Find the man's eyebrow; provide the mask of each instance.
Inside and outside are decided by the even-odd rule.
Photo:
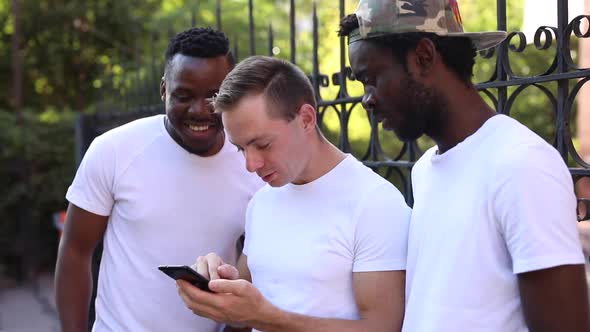
[[[192,95],[193,91],[194,90],[187,86],[179,85],[180,86],[176,86],[172,92],[176,92],[191,93]],[[217,89],[210,89],[205,92],[207,96],[208,95],[213,96],[219,92],[219,90]]]
[[[247,146],[248,146],[254,143],[259,140],[265,139],[267,137],[264,135],[260,135],[262,136],[257,136],[250,140],[246,145]]]
[[[259,140],[266,138],[265,134],[260,136],[257,136],[249,140],[246,144],[246,146],[248,146],[254,143]],[[231,144],[235,145],[236,147],[241,148],[241,146],[237,144],[230,140],[229,140]]]
[[[171,91],[174,92],[191,92],[191,89],[188,88],[184,86],[177,86]]]

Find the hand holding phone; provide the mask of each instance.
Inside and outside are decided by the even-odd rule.
[[[158,269],[170,277],[175,280],[183,280],[188,282],[200,289],[205,291],[212,292],[208,286],[209,280],[195,271],[190,267],[185,265],[183,266],[159,266]]]

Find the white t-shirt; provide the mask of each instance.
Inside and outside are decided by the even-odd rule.
[[[576,203],[571,176],[558,152],[546,142],[515,120],[503,115],[496,115],[487,121],[479,130],[459,144],[441,155],[436,153],[437,147],[428,150],[413,167],[412,176],[415,202],[410,225],[406,282],[406,309],[403,332],[505,331],[516,332],[528,331],[523,317],[516,274],[563,265],[584,263],[576,227]]]
[[[391,184],[358,161],[353,156],[349,155],[329,172],[315,181],[302,185],[288,184],[279,188],[265,187],[256,194],[249,205],[246,217],[246,239],[244,251],[248,258],[248,265],[254,284],[271,303],[286,311],[317,317],[347,319],[358,319],[359,315],[352,288],[352,272],[405,270],[406,265],[408,224],[411,211],[398,190]]]
[[[110,131],[95,139],[85,155],[66,197],[73,204],[92,213],[110,217],[104,239],[104,246],[99,274],[94,331],[216,331],[220,326],[211,320],[196,316],[186,307],[178,295],[174,281],[157,269],[159,265],[192,265],[196,257],[213,251],[229,262],[236,261],[236,241],[244,230],[246,207],[252,195],[262,184],[258,177],[245,171],[243,156],[227,142],[218,154],[206,158],[191,154],[178,145],[165,130],[163,114],[138,120]]]

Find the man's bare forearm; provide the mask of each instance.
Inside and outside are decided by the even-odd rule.
[[[73,249],[61,248],[56,268],[56,277],[55,281],[56,297],[56,301],[63,332],[73,332],[88,331],[88,317],[92,288],[91,258],[79,256]]]

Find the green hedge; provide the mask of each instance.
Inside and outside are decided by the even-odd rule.
[[[22,269],[24,264],[34,264],[23,268],[29,270],[46,269],[51,268],[55,262],[58,239],[58,234],[53,224],[52,214],[67,207],[64,196],[75,170],[75,160],[74,125],[77,113],[69,111],[59,111],[52,110],[41,112],[27,110],[22,113],[23,122],[19,124],[16,113],[0,110],[0,245],[3,249],[0,254],[0,274],[12,274],[7,272]]]

